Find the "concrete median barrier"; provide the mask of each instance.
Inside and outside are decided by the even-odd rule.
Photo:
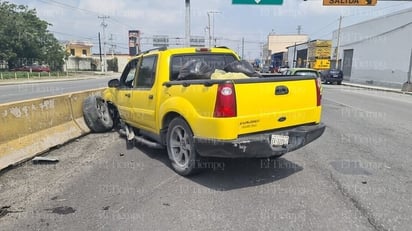
[[[88,96],[95,94],[100,95],[103,89],[98,89],[66,94],[4,104],[0,104],[0,170],[33,157],[54,147],[65,143],[73,139],[90,132],[83,118],[82,107],[83,100]]]

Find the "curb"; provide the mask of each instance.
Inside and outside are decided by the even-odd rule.
[[[359,84],[344,82],[342,82],[342,85],[351,87],[355,87],[367,89],[382,91],[397,93],[403,94],[412,95],[412,92],[406,92],[399,89],[389,88],[374,86]]]
[[[108,77],[115,77],[116,75],[115,74],[117,73],[110,73],[105,75],[99,74],[80,76],[68,77],[53,78],[49,78],[45,77],[44,79],[23,79],[17,80],[13,79],[7,80],[0,80],[0,86],[7,85],[25,84],[42,83],[52,82],[69,81],[83,80],[90,79],[95,79]]]
[[[11,81],[5,82],[1,82],[0,80],[0,86],[10,85],[25,84],[42,83],[56,82],[65,81],[72,81],[89,79],[93,79],[96,77],[88,77],[82,78],[76,77],[78,78],[74,78],[68,79],[69,78],[59,79],[47,79],[29,80]]]

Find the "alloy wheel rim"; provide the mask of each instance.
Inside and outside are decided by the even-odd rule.
[[[170,146],[172,157],[175,163],[181,168],[187,167],[190,157],[192,151],[191,148],[190,140],[187,132],[184,128],[180,126],[175,126],[177,127],[174,127],[171,133],[170,142]]]
[[[106,105],[105,105],[103,101],[99,100],[97,100],[97,109],[99,113],[101,119],[104,119],[102,120],[106,121],[108,120],[107,115]]]

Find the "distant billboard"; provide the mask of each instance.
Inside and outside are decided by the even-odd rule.
[[[191,36],[190,41],[190,46],[193,47],[205,47],[205,37],[203,36]]]
[[[134,56],[138,53],[140,52],[140,31],[138,30],[129,30],[129,54],[130,56]]]
[[[168,47],[169,45],[169,37],[166,35],[154,35],[153,38],[153,46],[156,47]]]

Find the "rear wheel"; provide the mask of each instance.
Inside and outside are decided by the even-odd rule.
[[[114,124],[107,104],[101,97],[92,95],[86,98],[83,103],[83,113],[85,121],[89,128],[94,132],[104,132],[108,131],[112,129]]]
[[[342,84],[342,81],[338,81],[337,84],[340,85]]]
[[[180,117],[175,117],[170,123],[168,127],[167,136],[167,148],[169,159],[171,160],[171,164],[174,170],[179,174],[185,176],[192,174],[196,172],[196,165],[199,160],[199,158],[195,150],[193,135],[193,133],[187,123],[184,119]]]

